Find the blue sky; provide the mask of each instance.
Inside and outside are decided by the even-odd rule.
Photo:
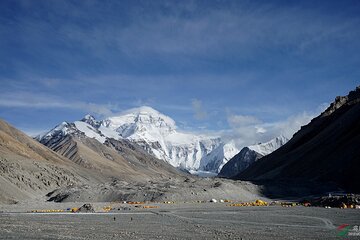
[[[30,134],[51,128],[62,121],[74,121],[89,113],[102,117],[143,105],[148,105],[173,118],[181,128],[190,131],[223,131],[237,138],[248,138],[255,141],[287,131],[292,131],[318,113],[338,95],[344,95],[360,84],[360,1],[155,1],[69,1],[47,0],[31,1],[1,0],[0,8],[0,117]],[[250,128],[258,130],[244,134]]]

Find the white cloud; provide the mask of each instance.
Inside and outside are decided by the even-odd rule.
[[[61,79],[51,78],[45,78],[37,80],[46,87],[51,88],[57,87],[61,83]]]
[[[3,94],[0,97],[0,106],[5,107],[13,107],[36,108],[41,108],[46,109],[57,108],[72,109],[81,110],[86,112],[93,113],[104,116],[108,116],[118,109],[116,105],[108,104],[98,104],[90,102],[78,101],[67,101],[53,96],[34,94],[30,93],[18,92],[13,93]]]
[[[236,128],[243,127],[252,126],[261,123],[261,121],[255,117],[254,116],[244,115],[229,115],[228,117],[228,121],[229,125]]]
[[[201,101],[197,99],[193,99],[192,102],[192,106],[194,113],[194,115],[195,119],[199,120],[203,120],[207,118],[208,116],[207,112],[204,109]]]
[[[270,122],[264,122],[260,120],[254,116],[234,115],[228,115],[228,121],[231,131],[225,131],[221,133],[223,137],[228,140],[234,140],[239,148],[261,142],[264,142],[276,137],[282,135],[290,139],[293,135],[296,132],[303,126],[307,124],[324,109],[324,105],[321,105],[316,111],[311,113],[305,112],[291,116],[286,119],[282,121]]]
[[[268,131],[264,128],[260,126],[255,126],[257,134],[258,133],[263,134],[267,132]]]
[[[317,114],[313,113],[303,112],[303,113],[291,116],[286,119],[287,120],[264,124],[264,129],[265,127],[268,131],[267,132],[270,138],[271,137],[275,137],[281,135],[283,135],[288,138],[291,138],[295,132],[296,132],[303,126],[309,123]]]
[[[250,145],[256,142],[257,138],[261,135],[258,134],[258,129],[260,124],[262,124],[262,123],[259,119],[254,116],[246,115],[228,115],[228,123],[232,130],[231,136],[227,136],[227,138],[229,138],[233,140],[237,143],[238,146],[243,146]]]
[[[132,56],[154,53],[161,54],[168,54],[201,55],[221,54],[225,51],[233,51],[238,48],[249,54],[260,46],[270,45],[275,46],[283,45],[292,47],[299,52],[328,43],[332,39],[351,42],[354,37],[358,36],[359,31],[354,31],[359,21],[341,21],[335,16],[329,16],[313,11],[308,11],[305,15],[302,9],[281,7],[269,4],[257,6],[256,11],[249,10],[243,3],[232,8],[200,9],[202,4],[195,4],[190,8],[169,3],[168,10],[176,13],[172,14],[163,14],[159,8],[155,8],[142,15],[130,15],[129,22],[126,28],[116,22],[102,21],[96,22],[91,28],[85,29],[77,25],[63,25],[59,30],[62,36],[68,40],[80,43],[90,48],[92,53],[104,58],[108,57],[104,53],[109,46],[113,49]],[[181,12],[185,12],[192,17],[181,17]]]

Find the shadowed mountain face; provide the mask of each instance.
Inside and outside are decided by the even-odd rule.
[[[360,166],[360,87],[357,87],[355,91],[350,92],[349,95],[342,97],[337,97],[333,103],[319,116],[313,119],[310,123],[299,130],[288,143],[271,154],[260,159],[244,171],[235,177],[236,179],[257,181],[282,180],[296,182],[312,181],[334,183],[348,191],[360,192],[360,176],[359,172]]]
[[[259,159],[271,153],[277,149],[285,144],[289,140],[283,136],[279,136],[267,142],[249,146],[244,148],[224,165],[220,172],[218,176],[222,177],[231,178],[237,175],[243,171]]]
[[[235,176],[246,169],[247,168],[252,164],[263,156],[255,151],[252,150],[247,147],[244,147],[240,152],[227,162],[221,170],[218,176],[221,177],[231,178]]]

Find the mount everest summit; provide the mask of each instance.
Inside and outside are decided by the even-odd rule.
[[[63,122],[45,134],[37,136],[36,140],[46,145],[48,145],[69,134],[83,134],[88,137],[95,139],[104,144],[107,139],[126,140],[135,143],[140,146],[148,153],[171,164],[172,166],[189,171],[193,173],[204,171],[218,173],[227,162],[239,152],[233,141],[225,143],[220,138],[215,136],[199,135],[178,131],[175,121],[168,116],[164,115],[152,108],[144,106],[125,111],[118,115],[98,121],[92,115],[86,115],[82,120],[71,123]],[[275,150],[271,145],[266,154],[263,153],[264,149],[258,149],[259,153],[263,156]]]

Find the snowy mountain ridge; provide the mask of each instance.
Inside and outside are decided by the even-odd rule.
[[[196,135],[179,131],[174,120],[150,107],[145,106],[128,110],[123,112],[116,116],[109,117],[103,120],[98,121],[92,115],[86,115],[81,121],[77,121],[70,123],[63,122],[45,134],[35,138],[41,142],[56,137],[60,134],[61,136],[69,134],[84,133],[87,137],[94,138],[103,144],[107,138],[122,139],[126,139],[139,145],[150,154],[169,163],[175,167],[181,168],[190,171],[208,171],[217,173],[226,162],[235,155],[238,151],[234,143],[223,143],[220,137],[201,135]]]
[[[288,139],[282,135],[267,142],[249,146],[242,148],[240,152],[235,155],[228,161],[225,164],[221,169],[218,176],[230,178],[238,174],[243,171],[259,159],[273,152],[288,142]]]
[[[264,143],[260,143],[255,145],[248,146],[249,149],[254,151],[262,155],[263,156],[265,156],[271,153],[286,143],[288,140],[285,136],[281,135],[280,136],[273,139],[269,141]]]

